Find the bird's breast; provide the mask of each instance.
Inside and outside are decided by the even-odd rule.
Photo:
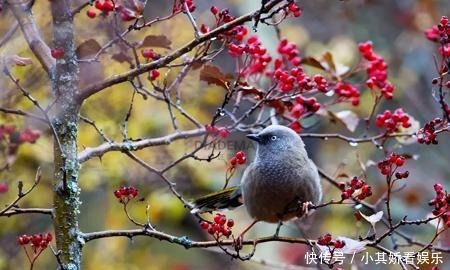
[[[255,219],[270,222],[276,222],[293,218],[295,215],[292,210],[298,207],[302,202],[311,201],[315,202],[315,184],[316,180],[314,179],[315,175],[310,173],[311,169],[308,165],[300,162],[294,162],[268,162],[255,164],[247,174],[247,176],[243,183],[243,190],[244,202],[250,215]]]

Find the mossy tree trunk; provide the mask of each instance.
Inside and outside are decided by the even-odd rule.
[[[54,208],[55,214],[54,225],[57,248],[59,252],[60,268],[71,270],[81,268],[81,254],[82,242],[79,237],[78,217],[80,204],[80,189],[78,185],[79,164],[77,160],[77,144],[78,122],[80,105],[77,101],[78,91],[78,64],[75,49],[74,27],[69,0],[51,1],[51,11],[53,19],[53,49],[62,50],[65,55],[57,59],[55,67],[50,73],[54,95],[57,97],[52,114],[52,121],[58,138],[55,142],[54,153],[55,166],[54,171]]]

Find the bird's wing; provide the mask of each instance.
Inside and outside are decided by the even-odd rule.
[[[198,213],[209,212],[224,209],[232,209],[240,206],[243,204],[242,199],[242,192],[240,186],[232,187],[200,197],[193,202],[194,208],[190,211],[193,213]]]

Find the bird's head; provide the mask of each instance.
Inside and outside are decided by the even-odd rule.
[[[248,134],[247,137],[252,140],[257,142],[257,155],[272,153],[273,154],[283,154],[279,151],[292,151],[301,153],[305,152],[304,144],[300,136],[291,129],[285,126],[279,125],[272,125],[267,127],[258,133],[254,134]]]

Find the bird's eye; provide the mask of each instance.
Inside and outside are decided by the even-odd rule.
[[[273,141],[277,140],[277,136],[273,135],[272,137],[271,135],[271,140]]]

